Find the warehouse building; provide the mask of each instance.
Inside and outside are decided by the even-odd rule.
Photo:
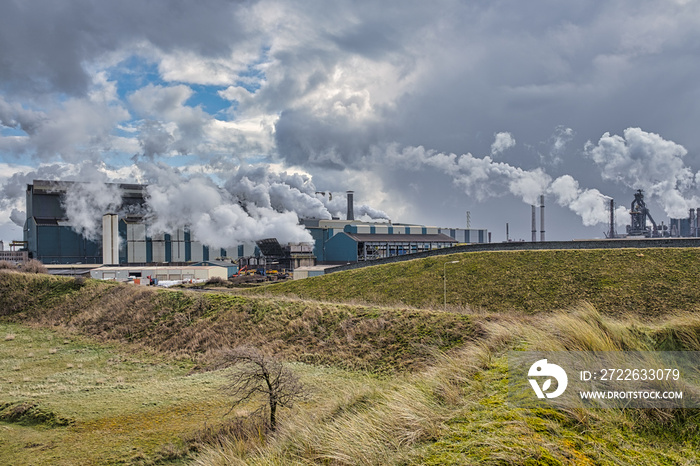
[[[148,266],[144,267],[132,266],[103,266],[90,271],[91,278],[106,280],[123,281],[133,281],[133,283],[141,285],[149,285],[151,277],[161,283],[166,281],[177,282],[192,280],[200,281],[215,278],[228,279],[228,273],[227,267],[217,266],[168,266],[164,267],[156,266]]]
[[[365,261],[444,248],[466,243],[487,243],[488,234],[486,230],[480,229],[441,228],[418,225],[383,223],[370,223],[352,220],[327,220],[305,219],[303,223],[314,239],[314,254],[320,263],[340,263]]]

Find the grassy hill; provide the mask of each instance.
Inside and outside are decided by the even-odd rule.
[[[700,319],[693,276],[697,274],[697,250],[646,250],[638,251],[550,251],[466,254],[369,268],[248,291],[265,296],[156,290],[96,281],[0,272],[0,394],[0,455],[12,464],[187,464],[210,465],[249,464],[415,464],[570,465],[589,464],[680,465],[700,463],[700,415],[694,410],[583,409],[577,406],[522,408],[508,402],[508,350],[576,351],[665,350],[700,351]],[[221,389],[228,373],[218,367],[217,350],[244,342],[281,356],[313,394],[297,407],[279,413],[280,429],[273,436],[245,416],[257,407],[249,404],[227,415],[228,401]],[[448,312],[442,312],[442,267],[451,259],[463,262],[448,265]],[[700,383],[690,380],[688,390],[700,390]]]
[[[652,248],[642,249],[520,251],[463,253],[375,266],[257,288],[246,293],[296,296],[301,298],[337,302],[349,301],[431,308],[443,308],[443,269],[447,276],[447,303],[454,309],[460,308],[498,312],[520,311],[530,313],[563,309],[585,300],[606,314],[658,315],[678,310],[695,310],[700,302],[700,291],[696,277],[700,276],[700,248]],[[456,260],[461,261],[456,264],[444,264]]]

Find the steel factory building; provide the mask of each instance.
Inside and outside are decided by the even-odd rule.
[[[89,239],[77,232],[68,221],[63,203],[65,194],[73,183],[65,182],[36,180],[26,189],[26,204],[27,216],[24,228],[24,240],[30,257],[47,264],[140,264],[163,263],[186,263],[212,260],[222,257],[234,258],[255,252],[255,245],[239,246],[232,249],[211,248],[193,239],[188,231],[181,229],[170,234],[152,233],[142,216],[129,212],[138,212],[145,203],[146,186],[135,184],[118,184],[122,197],[121,214],[105,213],[102,220],[102,237],[96,240]]]
[[[263,239],[256,244],[242,245],[227,249],[211,248],[198,241],[185,228],[168,233],[152,232],[142,213],[146,202],[146,185],[124,184],[117,185],[123,197],[117,213],[105,212],[102,217],[102,235],[97,239],[89,239],[75,230],[68,220],[64,205],[66,193],[74,183],[36,180],[26,190],[27,219],[23,230],[29,256],[46,264],[101,264],[117,266],[144,266],[156,264],[188,265],[221,259],[229,261],[243,259],[240,263],[246,265],[275,264],[283,268],[294,269],[301,266],[365,261],[444,248],[466,243],[488,243],[488,231],[481,229],[438,228],[419,225],[361,222],[353,218],[352,192],[348,192],[348,220],[301,219],[300,223],[308,230],[314,240],[313,245],[279,245],[274,238]],[[113,273],[126,273],[115,269]]]

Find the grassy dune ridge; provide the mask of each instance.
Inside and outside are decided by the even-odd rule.
[[[662,350],[700,351],[700,318],[696,283],[698,250],[549,251],[463,254],[363,269],[235,294],[152,290],[110,283],[0,272],[0,354],[9,363],[0,369],[0,454],[16,460],[32,451],[31,464],[73,464],[76,457],[86,463],[230,465],[347,464],[680,465],[700,463],[700,414],[695,410],[592,410],[569,405],[556,409],[522,409],[507,403],[508,366],[506,354],[509,350],[579,351]],[[224,381],[225,371],[200,371],[215,360],[216,349],[240,343],[256,344],[283,357],[315,395],[310,400],[281,414],[278,433],[264,436],[250,420],[224,430],[226,399],[216,388]],[[453,259],[462,263],[448,265],[448,312],[442,312],[442,264]],[[82,444],[76,451],[62,449],[62,444]],[[100,447],[99,437],[111,438],[109,443]]]
[[[482,309],[494,312],[514,311],[533,313],[567,308],[585,300],[605,314],[619,315],[628,313],[652,317],[675,311],[696,310],[700,304],[700,289],[696,277],[700,276],[700,248],[651,248],[640,249],[519,251],[462,253],[376,266],[246,290],[247,294],[264,294],[272,296],[288,296],[336,302],[354,301],[428,308],[441,308],[443,304],[443,269],[447,275],[447,303],[454,308]],[[444,264],[459,259],[459,264]]]
[[[45,275],[28,275],[10,272],[0,272],[0,287],[5,290],[0,296],[0,316],[21,322],[52,326],[56,325],[104,340],[138,344],[163,353],[193,359],[204,364],[210,362],[217,350],[242,344],[259,346],[290,360],[378,372],[390,372],[416,368],[426,363],[435,352],[445,351],[478,336],[479,329],[467,315],[402,308],[302,301],[295,299],[280,299],[162,290],[88,280],[84,281]]]

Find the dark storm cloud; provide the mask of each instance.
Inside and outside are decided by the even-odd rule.
[[[212,160],[273,160],[281,166],[302,167],[321,190],[355,188],[370,204],[406,221],[463,225],[464,210],[470,210],[480,226],[498,230],[510,219],[529,217],[528,203],[545,187],[553,208],[551,214],[553,235],[590,237],[591,228],[570,233],[572,224],[593,224],[602,218],[597,207],[604,196],[630,198],[631,180],[605,176],[612,158],[658,150],[658,144],[639,149],[638,141],[659,139],[684,149],[683,169],[697,174],[700,163],[700,138],[695,127],[700,118],[700,81],[700,3],[680,0],[549,2],[496,1],[380,2],[263,1],[251,2],[203,1],[43,2],[8,1],[0,17],[0,122],[5,128],[0,141],[1,155],[32,153],[37,161],[78,161],[88,157],[96,163],[108,152],[141,153],[148,160],[178,153],[199,155],[203,165]],[[199,85],[221,86],[219,95],[232,105],[213,116],[189,101]],[[111,67],[130,68],[128,56],[142,56],[157,76],[139,75],[137,88],[125,86]],[[695,200],[697,189],[692,183],[678,190],[689,202],[674,202],[676,214]],[[605,143],[621,140],[618,151],[605,151]],[[660,193],[654,207],[668,207]],[[249,185],[251,197],[262,187]],[[118,139],[110,128],[121,127]],[[136,67],[123,73],[144,73]],[[95,98],[96,87],[105,97]]]
[[[0,21],[0,80],[3,88],[15,92],[27,93],[40,92],[61,92],[78,96],[86,91],[91,79],[84,65],[106,53],[118,50],[122,47],[146,41],[163,50],[184,49],[205,56],[222,56],[228,54],[246,34],[246,22],[237,13],[256,2],[237,2],[226,0],[147,2],[128,0],[116,2],[96,2],[88,0],[71,0],[58,2],[50,0],[25,1],[21,0],[4,1]]]
[[[384,140],[393,128],[388,122],[381,126],[369,122],[368,124],[358,124],[342,117],[328,118],[321,117],[305,110],[289,110],[282,112],[276,125],[275,138],[280,155],[290,163],[305,166],[314,166],[341,170],[348,166],[356,168],[361,163],[361,159],[368,154],[372,146]]]

